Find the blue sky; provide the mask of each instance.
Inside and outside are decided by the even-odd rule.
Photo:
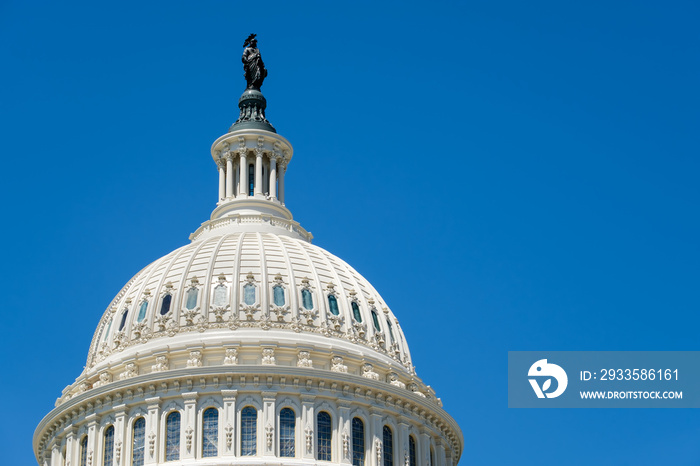
[[[268,101],[268,118],[296,149],[286,180],[286,204],[319,245],[347,261],[374,284],[400,320],[420,376],[433,387],[464,432],[465,446],[460,465],[619,465],[700,465],[700,414],[695,410],[508,410],[506,352],[514,350],[700,350],[699,264],[700,76],[697,2],[603,1],[569,2],[442,1],[422,2],[25,2],[6,0],[0,4],[0,135],[2,139],[3,296],[2,331],[4,421],[0,425],[4,463],[34,465],[30,435],[62,390],[80,374],[94,327],[113,296],[141,267],[183,244],[214,207],[217,194],[217,173],[208,150],[237,117],[236,102],[244,87],[240,57],[246,35],[255,31],[270,74],[262,89]]]

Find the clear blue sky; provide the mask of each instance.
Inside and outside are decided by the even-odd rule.
[[[244,88],[240,56],[246,35],[255,32],[270,75],[263,86],[270,120],[296,149],[287,177],[287,203],[298,221],[316,235],[315,243],[347,261],[374,284],[398,317],[408,339],[419,375],[433,387],[462,428],[466,444],[460,465],[700,465],[700,410],[508,410],[506,364],[508,350],[700,350],[699,148],[700,68],[697,2],[606,1],[256,2],[62,2],[6,0],[0,3],[0,128],[2,159],[2,373],[3,420],[0,424],[3,464],[33,465],[32,431],[63,389],[80,374],[98,318],[125,282],[143,266],[183,244],[215,206],[218,175],[209,154],[210,145],[237,117],[236,100]]]

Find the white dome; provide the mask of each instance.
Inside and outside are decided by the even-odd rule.
[[[121,290],[106,309],[93,336],[84,372],[64,392],[34,432],[34,451],[41,466],[96,466],[161,464],[216,465],[271,465],[308,466],[314,464],[412,464],[455,466],[464,443],[457,423],[444,411],[434,391],[416,376],[404,336],[395,316],[371,284],[345,262],[311,243],[312,235],[295,222],[284,201],[284,174],[294,151],[288,141],[264,125],[264,97],[246,92],[239,105],[242,116],[230,132],[214,141],[211,152],[218,169],[218,202],[209,219],[189,237],[193,241],[143,268]]]
[[[197,240],[153,262],[134,276],[117,295],[101,319],[93,338],[87,361],[87,378],[136,356],[141,359],[166,349],[171,351],[199,345],[206,348],[274,342],[277,347],[322,348],[326,351],[339,351],[359,359],[393,367],[410,379],[412,371],[409,350],[397,320],[373,286],[345,262],[324,250],[303,240],[273,232],[250,232],[232,231],[236,226],[229,226],[217,235]],[[246,303],[245,286],[250,290]],[[264,229],[265,224],[259,222],[258,229]],[[333,299],[338,305],[331,309]]]

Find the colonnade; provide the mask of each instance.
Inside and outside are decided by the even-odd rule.
[[[256,149],[253,154],[249,154],[247,149],[236,151],[227,151],[222,154],[217,163],[219,172],[219,202],[240,198],[255,197],[276,200],[284,205],[284,175],[286,171],[286,162],[280,154],[270,153],[264,153],[261,149]]]
[[[374,407],[359,407],[348,400],[331,400],[310,395],[283,394],[274,392],[241,393],[237,390],[222,390],[218,393],[201,394],[192,392],[165,399],[156,396],[144,399],[135,406],[117,405],[101,416],[94,413],[85,417],[81,427],[70,427],[52,446],[43,466],[89,465],[94,466],[105,466],[105,432],[110,426],[114,428],[112,457],[114,466],[131,465],[133,460],[134,421],[142,416],[145,420],[145,438],[142,445],[143,459],[139,464],[159,464],[165,460],[166,419],[170,413],[179,412],[182,420],[178,423],[180,460],[195,460],[201,458],[202,446],[202,413],[209,408],[217,409],[217,457],[239,457],[241,453],[241,410],[249,405],[257,412],[257,457],[279,457],[279,412],[288,407],[295,413],[295,457],[316,461],[318,426],[315,419],[322,410],[330,415],[332,424],[332,464],[352,464],[352,419],[359,418],[364,426],[364,466],[383,466],[382,454],[383,430],[385,425],[391,429],[393,440],[393,465],[408,465],[409,437],[413,437],[416,447],[416,464],[423,466],[452,466],[451,456],[440,438],[433,436],[430,430],[401,414]]]

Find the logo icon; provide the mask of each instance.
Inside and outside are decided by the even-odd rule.
[[[538,398],[555,398],[564,393],[568,383],[568,378],[566,373],[559,365],[548,363],[546,359],[541,359],[534,363],[530,368],[528,372],[528,377],[537,377],[542,378],[547,377],[541,387],[536,378],[528,378],[529,381]],[[557,384],[555,390],[551,392],[547,392],[551,387],[552,377],[556,380]]]

